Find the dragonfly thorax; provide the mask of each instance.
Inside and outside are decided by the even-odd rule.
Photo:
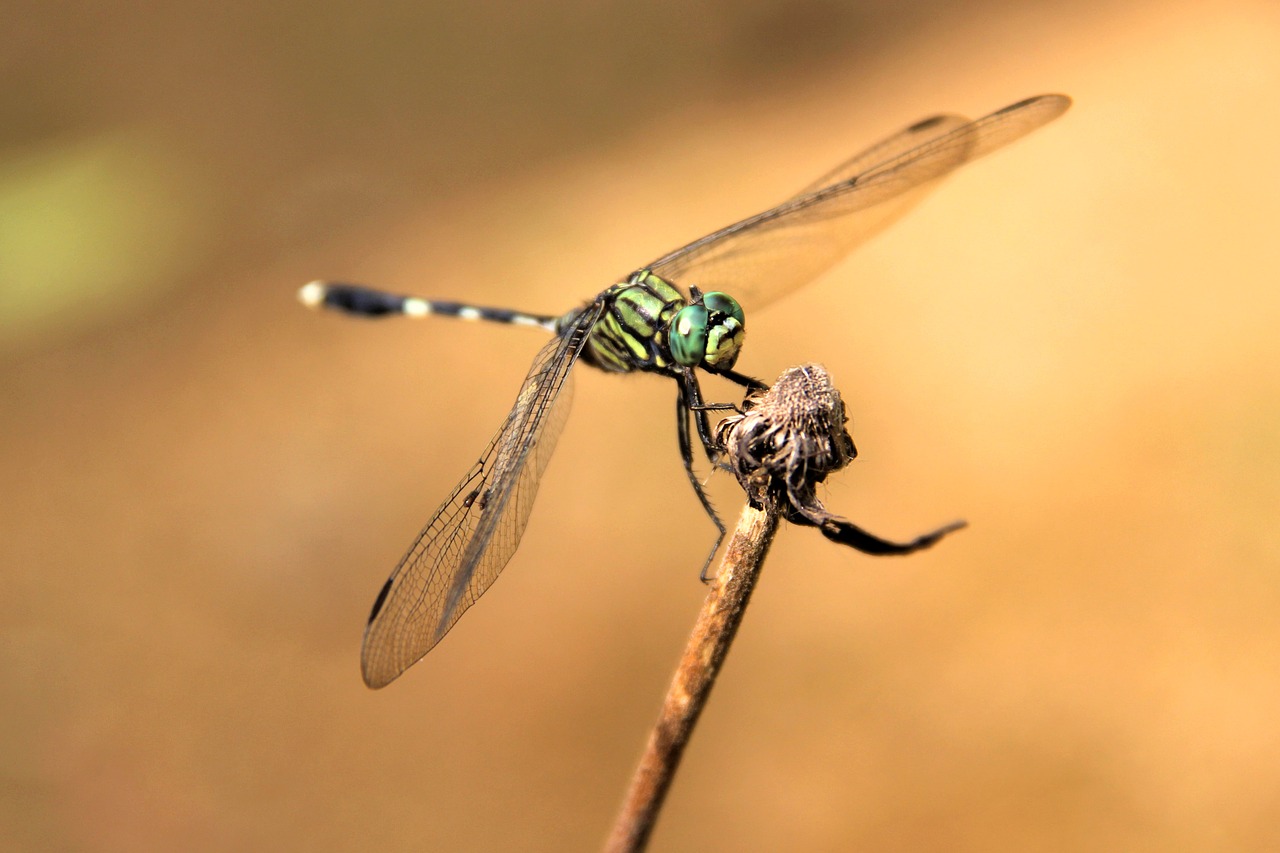
[[[642,371],[676,375],[690,367],[701,367],[711,372],[731,371],[744,339],[744,313],[735,299],[721,292],[703,294],[691,287],[692,300],[666,280],[648,270],[640,270],[602,293],[596,301],[567,315],[559,321],[557,328],[562,335],[575,326],[584,311],[603,302],[599,316],[591,330],[581,356],[584,362],[610,372]]]

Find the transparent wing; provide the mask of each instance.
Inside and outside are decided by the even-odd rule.
[[[426,654],[495,580],[515,552],[530,515],[539,484],[567,418],[572,396],[571,371],[603,306],[597,302],[581,312],[570,329],[546,345],[535,358],[510,414],[481,457],[438,509],[380,591],[365,631],[362,653],[362,670],[365,683],[374,688],[385,686]]]
[[[1070,106],[1070,99],[1061,95],[1043,95],[1027,99],[971,122],[954,115],[940,115],[914,124],[840,166],[778,206],[728,226],[661,257],[647,266],[658,275],[687,287],[694,285],[705,291],[723,290],[735,296],[748,310],[764,305],[815,279],[854,248],[914,206],[955,168],[1004,146],[1059,116]]]
[[[875,167],[889,162],[931,140],[936,139],[969,124],[972,120],[967,117],[953,114],[939,114],[917,122],[849,159],[804,187],[790,198],[794,199],[809,195],[831,185],[843,183]]]

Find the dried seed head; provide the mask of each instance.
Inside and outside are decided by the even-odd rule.
[[[794,523],[817,527],[827,538],[872,555],[907,554],[932,545],[947,534],[966,525],[957,521],[904,543],[885,540],[826,510],[816,495],[816,487],[827,475],[846,466],[857,454],[845,425],[848,420],[843,402],[824,368],[816,364],[788,369],[768,391],[748,394],[742,413],[725,418],[717,427],[716,439],[727,461],[752,504],[771,512],[779,512]]]
[[[830,473],[846,466],[856,455],[856,449],[845,425],[848,420],[843,402],[825,369],[819,365],[806,365],[786,370],[767,392],[754,392],[744,401],[743,413],[725,418],[717,427],[716,440],[726,452],[729,465],[753,503],[765,504],[789,492],[808,493]]]

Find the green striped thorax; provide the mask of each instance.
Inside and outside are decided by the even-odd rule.
[[[647,371],[674,374],[691,367],[701,367],[712,372],[731,370],[744,340],[744,312],[735,299],[721,292],[702,293],[691,287],[692,301],[666,280],[648,270],[641,270],[601,294],[608,306],[591,331],[582,357],[585,362],[610,372]],[[571,327],[579,309],[560,319],[557,328],[561,330]]]

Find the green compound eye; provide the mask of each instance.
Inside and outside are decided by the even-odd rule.
[[[735,319],[740,327],[745,324],[745,318],[743,310],[739,304],[734,298],[723,292],[709,292],[704,295],[703,303],[708,310],[714,313],[722,313]]]
[[[709,292],[703,296],[703,303],[710,313],[707,344],[704,356],[705,366],[712,369],[729,370],[735,363],[744,340],[744,328],[745,318],[743,310],[737,301],[724,292]]]
[[[670,349],[675,362],[686,367],[695,367],[701,364],[707,349],[710,314],[706,308],[701,305],[688,305],[679,311],[671,321],[669,340]]]
[[[688,367],[700,366],[714,370],[727,370],[732,368],[744,339],[744,313],[737,301],[723,292],[712,292],[703,295],[701,304],[689,305],[679,311],[671,322],[669,340],[672,356],[678,364]]]

